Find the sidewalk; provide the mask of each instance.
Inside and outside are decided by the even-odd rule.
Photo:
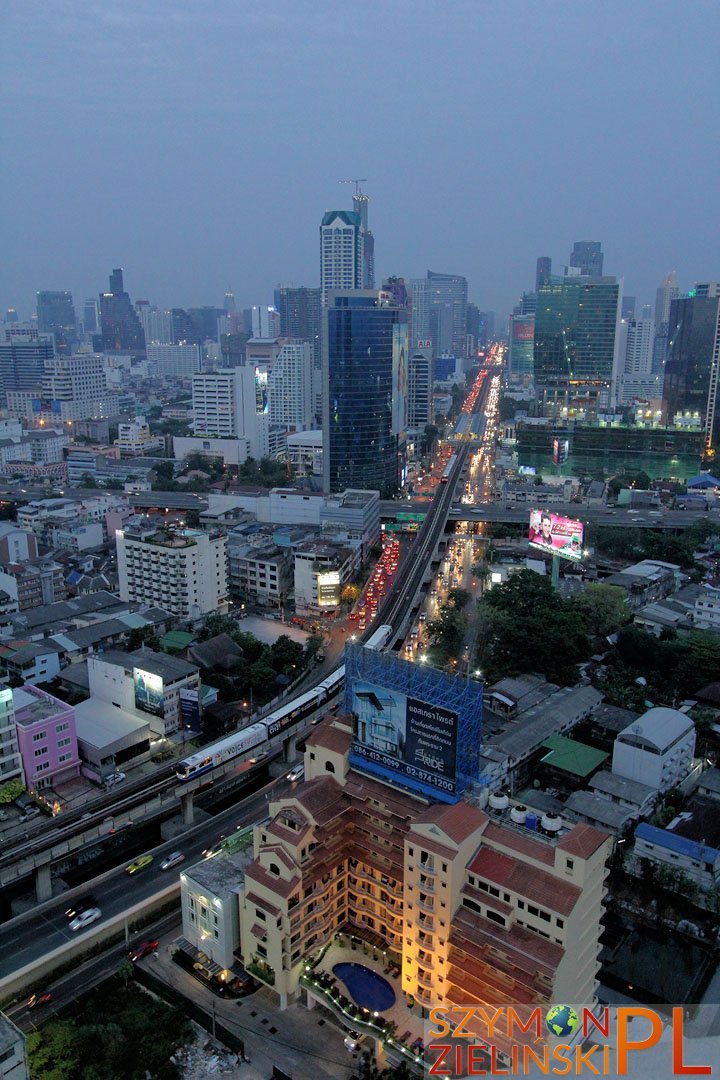
[[[234,1057],[221,1069],[218,1064],[217,1075],[248,1080],[270,1080],[275,1065],[295,1080],[348,1080],[357,1071],[358,1061],[343,1046],[343,1033],[321,1014],[320,1010],[309,1011],[299,1005],[291,1005],[283,1012],[275,1005],[273,992],[263,987],[247,997],[235,1000],[218,998],[171,959],[170,948],[183,931],[179,923],[174,931],[161,937],[157,959],[150,955],[137,965],[146,968],[188,999],[201,1007],[244,1041],[248,1063],[234,1064]],[[189,1070],[186,1080],[199,1080],[203,1074]],[[211,1036],[202,1034],[210,1042]]]

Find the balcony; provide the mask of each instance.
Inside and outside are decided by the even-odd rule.
[[[434,915],[435,911],[433,898],[425,897],[422,896],[418,898],[418,907],[423,911]]]

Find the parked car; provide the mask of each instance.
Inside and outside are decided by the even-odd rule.
[[[71,931],[75,932],[83,929],[100,919],[102,914],[100,908],[94,907],[82,912],[74,919],[70,922],[69,927]]]
[[[35,806],[27,806],[19,818],[20,823],[24,823],[40,815],[41,811],[39,807]]]
[[[362,1049],[368,1040],[368,1036],[359,1034],[357,1031],[350,1030],[344,1040],[344,1045],[349,1052],[354,1053]]]
[[[122,781],[126,778],[126,774],[121,772],[114,772],[105,777],[105,783],[107,787],[112,786]]]
[[[184,853],[180,851],[175,851],[165,857],[161,863],[161,869],[166,870],[170,869],[178,865],[184,861],[185,857]]]
[[[128,960],[135,962],[154,952],[158,949],[159,943],[158,938],[153,940],[143,941],[128,952]]]

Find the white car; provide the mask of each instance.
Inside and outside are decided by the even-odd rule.
[[[368,1040],[368,1035],[361,1035],[354,1031],[350,1031],[344,1041],[344,1046],[349,1052],[354,1053],[358,1051]]]
[[[287,774],[286,779],[291,782],[295,782],[304,777],[304,762],[297,765]]]
[[[118,783],[122,781],[126,778],[126,774],[119,772],[114,772],[105,777],[105,783],[108,787]]]
[[[166,856],[161,863],[161,870],[168,870],[178,865],[184,861],[185,857],[184,853],[180,851],[175,851]]]
[[[100,919],[102,914],[100,909],[96,907],[92,907],[82,912],[70,922],[69,926],[70,930],[74,932],[85,928]]]

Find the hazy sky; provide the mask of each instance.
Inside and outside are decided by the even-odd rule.
[[[625,291],[648,303],[662,275],[677,268],[682,286],[720,275],[717,200],[720,166],[717,65],[720,43],[717,0],[603,0],[599,3],[544,0],[195,0],[19,0],[4,6],[0,29],[3,173],[0,310],[12,305],[29,318],[37,289],[71,288],[77,307],[105,288],[111,267],[124,266],[127,291],[162,306],[219,305],[228,286],[242,305],[270,302],[276,282],[318,285],[318,224],[324,210],[350,204],[352,185],[337,186],[338,178],[367,177],[378,280],[389,273],[422,277],[428,268],[467,275],[471,300],[506,313],[523,288],[533,288],[535,259],[542,253],[566,263],[574,239],[602,240],[606,272],[625,276]]]

